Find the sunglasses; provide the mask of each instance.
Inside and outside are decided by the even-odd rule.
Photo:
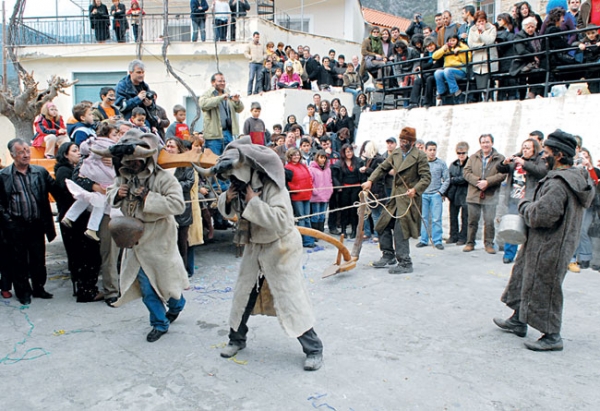
[[[460,155],[465,155],[468,153],[464,152],[458,152],[455,154]]]

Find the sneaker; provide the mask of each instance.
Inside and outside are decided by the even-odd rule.
[[[101,239],[97,236],[97,232],[93,230],[89,229],[87,229],[84,233],[85,236],[95,241],[99,242],[100,240]]]
[[[568,266],[568,270],[574,273],[580,273],[581,271],[580,267],[579,266],[576,262],[571,262]]]
[[[61,224],[65,226],[65,227],[72,228],[73,222],[73,221],[65,217],[61,220]]]
[[[420,248],[427,247],[427,244],[423,243],[424,242],[420,242],[416,244],[416,248]]]
[[[167,333],[168,330],[162,331],[155,328],[153,328],[147,336],[147,341],[150,342],[154,342],[160,339],[163,335]]]
[[[503,259],[503,263],[506,264],[508,264],[513,263],[513,259],[508,258],[504,257]]]
[[[544,334],[541,338],[534,342],[527,341],[523,344],[530,350],[537,351],[563,351],[563,342],[560,334],[556,333],[557,334]]]
[[[304,363],[304,370],[309,371],[315,371],[321,368],[323,360],[323,357],[321,353],[317,354],[311,354],[307,355],[307,356]]]
[[[13,295],[12,294],[10,291],[1,291],[2,298],[7,299],[12,298]]]
[[[444,250],[444,248],[443,244],[439,243],[440,244],[436,244],[435,247],[436,249],[440,250]]]
[[[390,274],[408,274],[413,272],[413,268],[412,265],[407,267],[406,266],[396,265],[388,270],[389,275]]]
[[[390,257],[382,256],[382,257],[379,261],[371,263],[374,268],[384,268],[389,266],[393,266],[397,263],[395,257]]]
[[[226,346],[225,346],[223,350],[221,351],[220,356],[224,358],[230,358],[234,356],[241,350],[245,348],[246,347],[230,343]]]

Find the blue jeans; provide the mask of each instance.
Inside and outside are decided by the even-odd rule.
[[[294,217],[301,217],[310,214],[310,201],[292,201]],[[311,228],[310,222],[310,218],[301,218],[297,223],[298,226],[304,227]],[[302,235],[303,246],[312,245],[315,241],[313,237]]]
[[[594,212],[592,208],[587,208],[584,212],[582,223],[582,227],[579,240],[579,243],[575,253],[575,257],[577,261],[584,262],[588,262],[592,260],[592,242],[590,237],[588,233],[590,227],[593,220],[593,214]]]
[[[421,236],[420,243],[429,244],[429,236],[427,228],[430,227],[431,231],[432,240],[435,245],[442,244],[442,206],[443,200],[441,194],[437,193],[430,194],[422,194],[422,218],[423,216],[421,231]]]
[[[223,142],[224,148],[228,146],[227,145],[233,141],[233,136],[231,132],[227,130],[223,130],[222,132],[223,134]]]
[[[311,223],[314,223],[325,222],[325,212],[327,209],[328,203],[326,202],[312,202],[310,203],[311,209],[311,214],[319,213],[323,213],[324,214],[315,215],[311,217],[310,218]]]
[[[514,261],[518,250],[518,245],[516,244],[505,243],[504,248],[504,258]],[[507,214],[515,215],[519,214],[518,208],[518,204],[520,200],[510,198],[508,206]]]
[[[378,239],[378,234],[375,230],[375,227],[381,215],[383,206],[379,205],[375,208],[371,209],[371,217],[373,221],[373,227],[371,227],[370,219],[365,219],[364,228],[364,235],[368,237],[372,236]]]
[[[192,42],[196,42],[198,39],[198,30],[200,30],[201,37],[201,41],[205,43],[206,37],[206,29],[205,31],[206,23],[206,18],[202,18],[197,20],[192,19]]]
[[[353,95],[353,101],[355,101],[357,97],[363,91],[360,89],[356,89],[348,88],[348,87],[344,89],[344,91]]]
[[[219,156],[223,153],[224,147],[224,140],[222,139],[206,139],[205,142],[204,147],[210,149],[215,155]]]
[[[150,324],[156,329],[160,331],[167,331],[169,327],[170,323],[166,316],[166,311],[164,302],[158,295],[152,286],[147,276],[141,267],[140,268],[137,278],[141,290],[143,303],[145,304],[150,314]],[[182,294],[179,300],[171,298],[166,302],[170,313],[177,314],[183,310],[186,301]]]
[[[218,41],[226,41],[227,35],[228,21],[227,19],[221,20],[223,19],[215,19],[214,22],[215,40]]]
[[[249,79],[247,89],[247,94],[249,95],[253,94],[258,94],[258,76],[263,67],[261,63],[249,63]]]
[[[450,94],[456,93],[459,89],[457,83],[457,79],[466,79],[466,74],[464,70],[452,67],[448,67],[443,69],[439,69],[435,71],[434,76],[436,81],[437,91],[438,95],[444,95],[448,90]]]

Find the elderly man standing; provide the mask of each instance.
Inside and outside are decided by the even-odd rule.
[[[259,93],[258,88],[258,76],[263,67],[263,63],[266,56],[265,47],[260,42],[260,34],[254,31],[252,41],[245,48],[244,55],[249,62],[249,79],[247,89],[247,94],[250,95]]]
[[[577,142],[573,136],[560,130],[556,130],[548,136],[544,148],[544,157],[550,170],[545,178],[539,182],[533,200],[525,198],[519,205],[519,212],[523,217],[528,230],[528,236],[518,255],[508,284],[500,300],[515,311],[509,319],[494,318],[494,322],[498,327],[524,338],[527,332],[527,325],[534,327],[543,334],[536,342],[525,342],[526,348],[535,351],[562,351],[563,343],[560,333],[562,322],[563,299],[562,286],[570,259],[574,253],[578,243],[584,211],[592,203],[595,191],[586,169],[572,167],[576,152]]]
[[[145,76],[145,66],[143,62],[139,60],[134,60],[130,62],[128,70],[129,74],[119,81],[116,87],[116,98],[115,105],[127,121],[131,118],[132,110],[136,107],[144,107],[143,103],[146,97],[146,94],[150,89],[148,85],[144,80]]]
[[[26,305],[31,304],[31,297],[49,299],[54,296],[44,289],[47,278],[47,274],[45,262],[45,236],[49,242],[53,240],[56,236],[48,195],[50,193],[57,197],[60,196],[60,191],[56,185],[54,180],[43,167],[30,164],[31,156],[29,144],[20,138],[9,140],[8,147],[14,164],[0,171],[0,221],[7,246],[6,255],[8,259],[9,272],[12,278],[16,295],[21,304]]]
[[[217,155],[221,155],[226,145],[230,143],[239,133],[239,124],[237,114],[242,112],[244,107],[239,95],[230,95],[228,90],[226,90],[226,82],[223,74],[218,72],[212,75],[211,80],[212,88],[202,95],[199,99],[199,103],[203,112],[204,120],[204,131],[205,147],[208,148]]]
[[[468,221],[467,242],[462,252],[473,252],[480,218],[483,211],[484,227],[484,239],[485,251],[492,255],[496,253],[494,246],[495,229],[494,222],[499,197],[498,190],[506,177],[506,173],[500,173],[496,166],[504,161],[504,156],[497,152],[493,147],[494,140],[492,134],[482,134],[479,139],[481,149],[472,155],[468,160],[464,168],[463,174],[464,178],[469,184],[467,195],[468,213]]]
[[[369,190],[375,181],[388,175],[391,170],[395,170],[392,196],[399,196],[390,199],[386,206],[388,212],[382,213],[375,228],[379,234],[380,248],[383,253],[382,258],[378,261],[373,263],[373,267],[380,268],[390,267],[389,274],[404,274],[413,272],[413,265],[410,255],[409,238],[419,238],[421,226],[421,212],[422,204],[421,197],[431,182],[431,172],[426,154],[414,147],[416,139],[416,129],[409,127],[404,127],[399,134],[400,149],[395,150],[371,175],[368,181],[362,184],[363,190]],[[397,259],[399,265],[395,265]]]

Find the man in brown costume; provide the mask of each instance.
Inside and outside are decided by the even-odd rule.
[[[563,342],[560,334],[563,304],[562,283],[566,275],[569,262],[577,247],[584,210],[590,206],[595,194],[594,187],[585,169],[572,167],[578,141],[573,136],[557,129],[545,142],[544,155],[549,171],[546,177],[539,182],[533,200],[525,199],[519,204],[519,212],[523,217],[528,228],[528,237],[518,253],[511,277],[501,299],[505,304],[514,310],[514,314],[506,320],[494,317],[494,322],[498,327],[522,337],[526,336],[528,324],[543,333],[541,338],[534,342],[525,341],[525,345],[528,349],[536,351],[559,351],[563,349]]]
[[[376,268],[385,268],[391,266],[388,272],[392,274],[404,274],[413,272],[413,267],[410,255],[409,238],[419,238],[421,229],[421,196],[430,184],[431,174],[426,154],[414,147],[416,139],[416,129],[409,127],[404,127],[399,134],[400,145],[371,175],[368,181],[362,184],[363,191],[371,188],[373,182],[388,175],[391,169],[395,170],[392,192],[392,196],[406,194],[406,196],[392,198],[386,205],[387,212],[383,212],[376,225],[375,229],[379,233],[380,247],[383,253],[382,258],[372,265]]]

